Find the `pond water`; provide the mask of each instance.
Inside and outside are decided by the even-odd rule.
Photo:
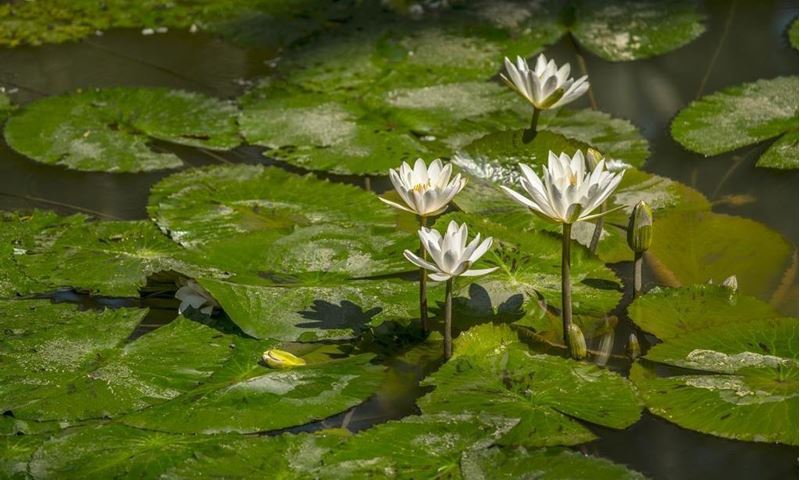
[[[785,236],[796,252],[798,233],[798,172],[753,168],[754,162],[768,146],[761,145],[707,159],[683,149],[668,133],[669,122],[689,101],[731,85],[798,72],[797,54],[786,44],[785,29],[797,15],[797,4],[787,1],[710,1],[706,1],[708,31],[690,45],[653,59],[614,64],[584,53],[598,108],[617,117],[630,119],[649,141],[652,153],[643,169],[688,184],[708,197],[716,212],[746,217],[762,222]],[[115,30],[76,43],[0,50],[0,85],[14,90],[13,100],[20,104],[79,88],[113,86],[162,86],[196,91],[223,98],[233,98],[244,92],[253,81],[268,72],[275,52],[236,46],[214,37],[180,31],[143,37],[139,30]],[[655,479],[785,479],[798,477],[797,447],[731,441],[686,430],[646,412],[638,423],[623,431],[591,427],[601,439],[578,448],[626,465]],[[4,144],[0,145],[0,210],[47,208],[66,214],[81,211],[116,219],[146,219],[147,198],[152,185],[171,172],[120,174],[77,172],[30,161]],[[300,432],[341,425],[357,430],[418,412],[414,401],[427,391],[416,383],[439,365],[439,359],[410,370],[402,361],[393,366],[402,382],[390,392],[383,392],[354,409],[321,422],[292,429]],[[224,163],[275,163],[261,156],[262,148],[244,146],[223,154],[163,143],[159,147],[176,153],[190,166]],[[146,322],[150,327],[172,320],[178,302],[157,294],[144,296],[141,303],[153,309]],[[625,342],[632,328],[624,317],[615,333],[610,367],[626,373],[631,363],[624,358]],[[95,305],[136,305],[136,299],[90,299],[74,294],[59,294],[59,300]],[[566,39],[547,49],[548,55],[577,64],[574,45]],[[381,193],[389,188],[386,178],[371,178],[370,188]],[[627,282],[630,278],[627,265],[619,264],[614,271]],[[332,177],[363,187],[365,181],[357,177]],[[783,313],[797,315],[797,305],[788,305]],[[653,287],[657,279],[645,277],[645,286]],[[583,98],[578,106],[589,106],[589,98]],[[151,281],[152,291],[158,291],[157,280]]]

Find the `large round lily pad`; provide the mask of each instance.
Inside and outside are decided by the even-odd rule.
[[[296,227],[327,223],[347,228],[368,226],[390,228],[395,224],[395,212],[381,203],[375,195],[353,186],[333,183],[310,176],[300,176],[272,167],[237,165],[211,167],[186,171],[167,177],[154,186],[151,192],[148,211],[160,228],[180,244],[189,247],[205,244],[238,235],[268,231],[273,231],[285,234],[292,232]]]
[[[0,409],[21,419],[70,421],[115,416],[172,399],[197,386],[212,374],[230,353],[230,338],[209,327],[181,318],[131,342],[126,340],[148,312],[143,309],[125,309],[94,311],[79,311],[74,305],[54,304],[41,300],[31,301],[13,300],[0,303],[2,329],[6,332],[0,357]]]
[[[261,363],[261,356],[264,351],[275,345],[275,341],[261,341],[239,338],[232,349],[233,353],[220,369],[201,386],[189,393],[157,407],[150,408],[127,417],[123,420],[126,424],[164,432],[207,433],[235,432],[242,433],[262,432],[300,425],[325,418],[344,411],[364,401],[376,391],[384,377],[383,368],[370,363],[374,356],[368,353],[344,358],[340,351],[323,361],[285,370],[272,370]]]
[[[594,365],[548,355],[535,354],[519,341],[508,326],[479,325],[460,335],[456,341],[453,358],[422,383],[436,388],[418,402],[422,411],[428,413],[447,412],[452,414],[469,413],[483,413],[519,420],[518,424],[499,440],[502,444],[533,446],[572,445],[592,440],[595,436],[574,418],[612,428],[624,428],[638,420],[640,408],[635,392],[623,377]]]
[[[707,156],[716,155],[772,139],[778,138],[758,161],[755,166],[785,169],[796,169],[798,165],[798,76],[788,76],[758,81],[724,89],[695,101],[679,113],[672,123],[672,136],[685,147]]]
[[[691,370],[664,377],[658,375],[656,370],[648,368],[649,362],[634,366],[631,376],[650,411],[686,428],[726,438],[751,441],[798,444],[798,326],[796,318],[773,318],[744,322],[737,322],[700,329],[672,338],[650,350],[645,358],[650,361]]]
[[[22,108],[8,120],[5,130],[6,141],[15,150],[37,161],[85,171],[120,172],[137,172],[175,168],[182,165],[180,158],[173,154],[153,147],[152,142],[161,141],[216,150],[228,150],[240,144],[236,119],[238,111],[233,103],[195,93],[157,88],[118,88],[94,89],[41,99]]]

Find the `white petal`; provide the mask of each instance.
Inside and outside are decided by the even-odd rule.
[[[413,214],[417,214],[419,213],[411,209],[398,203],[393,202],[382,197],[378,197],[381,201],[391,206]]]
[[[433,271],[439,271],[439,268],[429,262],[424,260],[409,250],[404,250],[404,256],[408,261],[421,268]]]
[[[467,270],[461,273],[461,276],[469,277],[485,275],[495,271],[500,267],[491,267],[493,268]]]

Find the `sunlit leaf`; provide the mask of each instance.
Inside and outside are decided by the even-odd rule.
[[[672,136],[685,147],[707,156],[716,155],[772,139],[779,138],[758,161],[757,166],[786,169],[798,168],[798,144],[797,140],[798,118],[798,77],[787,76],[768,80],[762,80],[724,89],[695,101],[679,113],[672,123]]]
[[[227,150],[240,144],[236,122],[237,110],[233,103],[183,91],[154,88],[132,88],[118,87],[81,91],[61,96],[47,97],[25,106],[8,120],[5,130],[6,141],[15,150],[37,161],[85,171],[120,172],[136,172],[175,168],[182,165],[182,161],[174,154],[154,149],[151,144],[156,140],[216,150]]]
[[[519,424],[501,439],[502,444],[533,446],[572,445],[592,440],[594,435],[574,418],[612,428],[624,428],[638,420],[640,407],[634,391],[625,379],[618,375],[593,365],[559,357],[532,353],[523,343],[511,341],[509,327],[486,325],[473,328],[457,338],[453,358],[422,383],[436,388],[418,402],[424,413],[448,412],[452,414],[465,413],[483,413],[519,420]],[[484,348],[472,348],[476,340],[482,343]],[[486,348],[486,343],[494,342],[494,348]]]

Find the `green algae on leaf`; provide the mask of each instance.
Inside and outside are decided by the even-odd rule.
[[[364,401],[376,391],[384,378],[384,367],[371,364],[374,355],[364,354],[342,358],[341,352],[305,366],[283,370],[272,370],[261,363],[261,354],[277,343],[271,340],[263,341],[240,338],[235,341],[231,356],[203,385],[186,394],[161,405],[132,414],[122,421],[127,424],[156,431],[191,433],[214,433],[235,432],[242,433],[265,432],[304,424],[340,413]]]
[[[660,377],[654,369],[648,367],[649,363],[636,363],[631,372],[631,378],[637,386],[649,410],[653,413],[686,428],[725,438],[760,442],[798,444],[798,327],[796,318],[768,318],[754,321],[729,323],[691,331],[672,338],[650,350],[645,358],[649,361],[690,370],[672,376]]]
[[[777,138],[776,142],[757,162],[755,166],[784,169],[796,169],[798,165],[798,144],[797,140],[798,118],[798,76],[786,76],[763,80],[728,88],[706,96],[692,103],[678,114],[672,124],[672,136],[685,147],[706,156],[716,155]]]
[[[81,312],[74,305],[52,304],[47,301],[10,300],[1,303],[3,330],[10,333],[3,341],[0,398],[0,410],[13,412],[17,418],[41,421],[53,420],[66,421],[103,417],[116,417],[124,413],[168,400],[194,388],[218,368],[229,353],[230,340],[212,328],[180,318],[131,342],[125,342],[148,311],[143,309],[125,309]]]
[[[690,0],[627,0],[611,2],[600,0],[583,0],[576,2],[574,23],[568,28],[581,45],[602,58],[611,61],[628,61],[648,58],[667,53],[683,46],[694,40],[706,30],[703,24],[704,17],[698,10],[697,2]]]
[[[456,341],[453,358],[432,375],[424,380],[422,384],[436,386],[433,391],[417,402],[424,413],[480,413],[514,419],[519,419],[519,423],[500,440],[500,444],[532,446],[573,445],[593,440],[594,435],[574,418],[612,428],[622,429],[636,422],[640,413],[640,406],[634,390],[623,377],[594,365],[532,352],[522,343],[513,339],[514,334],[509,327],[488,324],[475,327],[461,334]]]
[[[768,304],[758,299],[737,293],[724,286],[709,284],[701,284],[677,288],[656,288],[635,300],[627,309],[632,320],[643,330],[656,335],[659,339],[664,340],[699,329],[741,322],[749,322],[778,316],[777,312]]]
[[[238,111],[233,103],[195,93],[157,88],[116,88],[94,89],[41,99],[22,108],[8,120],[5,130],[5,138],[11,148],[37,161],[83,171],[124,172],[137,172],[176,168],[184,164],[175,154],[153,150],[149,144],[156,140],[215,150],[226,150],[236,147],[240,142],[236,120]]]

